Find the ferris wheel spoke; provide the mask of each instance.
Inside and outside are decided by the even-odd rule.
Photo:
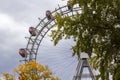
[[[81,13],[81,8],[77,5],[76,5],[72,8],[73,7],[69,4],[68,4],[64,6],[59,6],[58,8],[53,11],[47,10],[45,15],[46,15],[43,19],[37,18],[39,19],[39,23],[34,27],[31,26],[29,29],[30,36],[28,37],[24,37],[26,38],[28,43],[27,44],[26,48],[21,48],[19,52],[19,54],[23,57],[25,62],[36,60],[36,59],[40,61],[38,62],[45,64],[45,65],[49,64],[50,69],[53,71],[54,75],[60,76],[63,80],[68,80],[68,76],[69,78],[69,80],[73,78],[70,77],[70,74],[72,77],[73,70],[74,72],[78,61],[76,57],[72,57],[72,52],[71,47],[75,45],[74,41],[71,39],[64,40],[64,39],[57,44],[59,45],[54,46],[53,42],[51,42],[51,40],[47,34],[49,34],[50,30],[52,30],[54,27],[56,23],[56,20],[54,16],[58,13],[63,17],[67,15],[67,16],[71,17],[77,14],[77,13]],[[71,70],[71,73],[69,73],[69,70]]]

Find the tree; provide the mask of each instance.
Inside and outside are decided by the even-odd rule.
[[[17,69],[16,67],[14,70],[17,74],[18,73],[19,76],[18,79],[17,79],[16,76],[13,75],[9,73],[3,73],[2,78],[0,78],[0,80],[16,80],[20,79],[18,80],[60,80],[60,78],[53,76],[52,72],[48,69],[48,66],[44,66],[40,64],[35,61],[30,61],[32,62],[27,62],[24,64],[20,64]]]
[[[7,73],[3,73],[3,79],[0,78],[0,80],[16,80],[14,75]]]
[[[28,62],[24,64],[20,64],[18,67],[18,69],[17,67],[14,71],[18,73],[19,75],[19,80],[61,80],[57,77],[52,76],[52,72],[48,69],[48,66],[44,66],[40,64],[39,64],[35,61],[30,61],[32,62]]]
[[[72,6],[74,7],[74,5],[78,4],[81,9],[81,13],[77,13],[76,11],[76,15],[71,17],[67,15],[61,15],[60,13],[56,13],[56,15],[54,16],[56,19],[56,24],[57,28],[54,29],[56,30],[52,30],[51,36],[53,41],[54,41],[55,46],[62,38],[68,39],[73,38],[76,44],[73,47],[72,45],[73,55],[77,55],[79,59],[80,55],[80,52],[86,52],[91,58],[91,64],[94,69],[99,70],[100,74],[96,76],[96,79],[109,80],[109,76],[112,75],[112,79],[115,80],[119,80],[120,78],[120,37],[120,0],[68,0],[70,1]],[[94,56],[91,55],[94,54]]]

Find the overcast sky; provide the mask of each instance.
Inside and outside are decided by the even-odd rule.
[[[26,47],[27,43],[27,40],[23,37],[28,36],[29,36],[28,29],[31,26],[36,26],[38,23],[39,22],[38,17],[43,18],[45,17],[45,12],[46,10],[50,10],[52,11],[56,9],[54,8],[58,8],[58,3],[61,6],[66,4],[66,1],[56,0],[0,0],[0,60],[0,73],[5,72],[10,72],[21,63],[18,61],[23,58],[20,57],[18,53],[19,48],[24,47],[22,48]],[[53,45],[50,40],[50,37],[49,39],[47,38],[42,42],[42,46],[40,48],[39,52],[41,51],[42,53],[38,55],[38,62],[40,62],[47,65],[47,64],[50,65],[51,67],[50,68],[54,70],[54,74],[58,73],[59,71],[58,75],[63,75],[68,77],[71,75],[73,75],[73,68],[74,67],[76,66],[76,59],[71,58],[71,54],[72,52],[70,49],[71,44],[73,44],[71,40],[67,41],[68,42],[64,41],[60,42],[60,46],[59,44],[58,47],[49,47]],[[60,55],[61,51],[66,54],[61,54]],[[66,78],[70,80],[71,78],[72,77],[68,78]],[[52,53],[50,54],[44,54],[46,53]],[[59,53],[57,54],[51,54],[53,53]],[[48,62],[49,60],[51,63],[51,64]],[[51,66],[52,65],[56,65],[55,66]],[[66,44],[66,45],[64,44],[65,42]],[[65,75],[63,73],[64,71]],[[68,56],[69,53],[70,55]],[[72,72],[69,72],[70,71],[72,71]],[[56,71],[58,72],[55,72]]]

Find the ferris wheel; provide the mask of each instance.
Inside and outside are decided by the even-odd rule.
[[[76,56],[74,57],[72,57],[72,50],[70,49],[73,44],[74,46],[74,41],[72,39],[68,40],[63,40],[56,46],[53,45],[51,41],[50,37],[48,37],[50,31],[54,28],[56,20],[57,19],[53,16],[57,13],[61,14],[61,16],[73,16],[77,14],[77,13],[81,13],[81,7],[80,9],[79,5],[75,5],[73,8],[69,2],[68,1],[67,5],[60,7],[59,5],[58,9],[56,9],[53,11],[47,10],[44,18],[43,19],[37,18],[39,19],[39,23],[34,27],[33,26],[29,27],[29,29],[30,37],[25,37],[28,41],[26,48],[23,48],[19,49],[19,53],[23,58],[23,60],[21,61],[30,62],[28,61],[39,60],[41,64],[42,63],[46,65],[49,64],[50,69],[52,69],[53,73],[57,76],[61,76],[59,77],[63,80],[80,80],[82,79],[74,78],[73,77],[73,76],[76,69],[76,72],[81,63],[82,62],[78,60]],[[83,79],[85,80],[89,80],[89,79]],[[75,75],[79,75],[80,73],[79,74],[75,74]],[[91,79],[90,80],[94,80],[95,79]],[[84,60],[82,63],[85,62]],[[46,44],[48,45],[45,45]]]

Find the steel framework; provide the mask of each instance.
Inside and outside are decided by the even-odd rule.
[[[95,80],[94,74],[93,74],[92,70],[89,64],[88,59],[89,58],[88,55],[86,53],[81,54],[81,58],[80,58],[77,66],[75,75],[73,76],[73,80],[86,80],[86,77],[88,80]],[[87,55],[87,56],[84,56],[84,55]],[[85,70],[86,70],[86,71]],[[86,72],[86,73],[85,73]]]
[[[28,41],[26,48],[25,48],[27,52],[27,56],[23,59],[25,60],[20,60],[23,61],[28,62],[34,60],[38,59],[37,58],[37,55],[39,47],[43,39],[49,30],[55,26],[55,20],[56,22],[55,18],[53,21],[52,19],[50,20],[47,19],[47,17],[42,18],[44,19],[37,18],[39,19],[39,23],[35,26],[35,30],[37,31],[37,35],[35,36],[25,37]],[[76,5],[71,9],[73,10],[69,10],[67,5],[60,7],[59,5],[59,8],[54,10],[55,11],[51,12],[53,16],[57,13],[60,13],[62,17],[63,16],[67,16],[65,15],[69,16],[73,16],[77,14],[77,13],[81,13],[81,8],[77,5]],[[80,59],[80,60],[76,69],[77,69],[78,73],[77,71],[76,77],[81,75],[81,71],[84,66],[80,66],[81,64],[85,65],[83,64],[89,64],[88,63],[87,59]],[[74,78],[72,79],[75,80],[80,80],[82,79]],[[89,65],[86,65],[90,70],[91,73],[91,71],[90,67],[87,66]],[[93,77],[93,74],[92,75]]]
[[[36,27],[35,28],[38,33],[39,34],[35,36],[25,37],[28,41],[26,48],[27,53],[27,57],[25,57],[24,61],[30,61],[38,59],[37,58],[37,53],[40,45],[43,39],[49,30],[54,26],[55,26],[55,19],[53,20],[48,20],[47,17],[45,17],[42,19],[38,18],[40,21]],[[65,15],[69,16],[73,16],[77,13],[81,13],[81,8],[77,5],[75,5],[72,11],[68,9],[67,4],[66,6],[60,7],[59,8],[54,10],[52,13],[53,17],[55,14],[55,13],[59,13],[62,15],[60,16],[65,16]]]

